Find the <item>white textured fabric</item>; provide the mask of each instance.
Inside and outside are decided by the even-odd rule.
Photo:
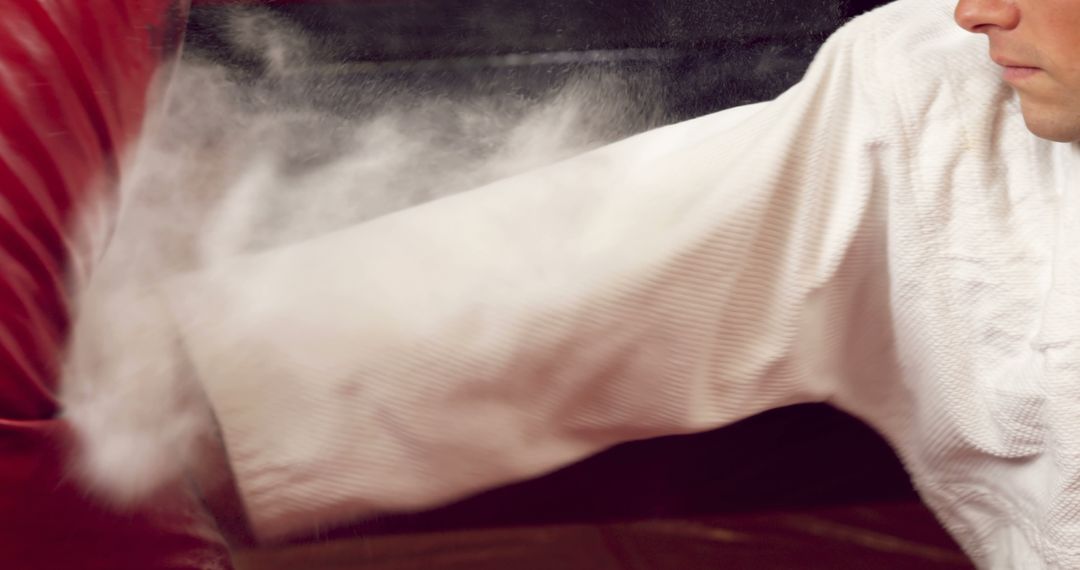
[[[492,486],[541,474],[625,440],[710,429],[773,407],[825,400],[871,423],[896,446],[924,497],[976,562],[986,568],[1080,568],[1080,206],[1076,197],[1075,146],[1038,140],[1025,129],[1016,99],[988,58],[986,41],[953,25],[949,0],[902,0],[852,21],[826,43],[802,82],[774,101],[731,110],[651,132],[547,168],[299,244],[227,263],[164,285],[164,294],[184,325],[183,340],[222,427],[241,493],[258,537],[271,540],[376,513],[434,506]]]

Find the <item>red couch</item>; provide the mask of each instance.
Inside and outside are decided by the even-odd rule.
[[[131,569],[228,567],[227,555],[208,524],[196,524],[197,509],[181,494],[161,498],[153,509],[136,513],[116,513],[88,498],[66,475],[66,459],[70,451],[68,432],[55,398],[58,369],[71,307],[67,292],[68,279],[84,276],[91,268],[93,252],[78,251],[70,235],[76,208],[85,201],[109,195],[116,188],[123,152],[140,127],[156,70],[177,48],[188,9],[184,0],[55,0],[0,0],[0,167],[0,507],[0,557],[3,567],[22,570],[51,569]]]

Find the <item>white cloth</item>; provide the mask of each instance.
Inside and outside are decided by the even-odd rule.
[[[162,286],[194,366],[220,423],[243,498],[258,538],[272,540],[376,513],[434,506],[492,486],[538,475],[625,440],[711,429],[776,406],[825,400],[869,422],[895,445],[925,499],[978,564],[990,568],[1080,568],[1080,207],[1076,198],[1075,146],[1040,141],[1025,129],[1016,99],[988,58],[986,41],[954,26],[948,0],[902,0],[849,22],[825,44],[803,80],[775,101],[738,108],[641,135],[544,169],[388,216],[313,240],[226,263]]]

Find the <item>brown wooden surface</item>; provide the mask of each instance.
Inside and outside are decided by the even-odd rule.
[[[905,502],[686,518],[659,519],[599,524],[571,524],[357,537],[326,542],[240,552],[236,555],[237,570],[584,570],[815,569],[965,569],[974,567],[921,503]]]

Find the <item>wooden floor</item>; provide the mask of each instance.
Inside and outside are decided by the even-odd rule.
[[[923,568],[967,569],[974,568],[923,505],[913,502],[688,518],[647,520],[603,524],[558,525],[374,536],[342,539],[322,543],[241,552],[236,555],[237,570],[598,570],[831,569],[915,570]]]

